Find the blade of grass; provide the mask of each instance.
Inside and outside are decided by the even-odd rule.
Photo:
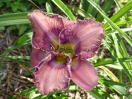
[[[23,12],[21,13],[12,13],[8,14],[0,15],[0,27],[3,26],[1,27],[5,26],[17,24],[24,24],[29,23],[29,19],[28,21],[27,16],[28,12]]]
[[[108,12],[111,8],[112,4],[113,6],[114,0],[107,0],[107,2],[105,2],[102,8],[105,13],[108,14]],[[97,21],[102,22],[104,19],[105,18],[101,15],[99,13],[96,19]]]
[[[103,41],[103,43],[111,53],[114,57],[115,59],[117,57],[116,54],[115,50],[109,45],[111,44],[108,44],[105,40],[101,40]]]
[[[28,33],[22,36],[18,39],[16,40],[14,45],[9,47],[9,48],[6,49],[2,55],[0,62],[0,70],[2,67],[3,60],[8,53],[13,50],[19,47],[24,45],[31,44],[31,40],[32,34],[31,32],[29,33]]]
[[[125,14],[129,12],[132,8],[132,1],[129,2],[124,6],[115,14],[109,19],[114,22],[115,22],[119,19]],[[107,28],[109,26],[107,22],[104,26],[104,28]]]
[[[5,30],[5,27],[0,27],[0,30]]]
[[[81,7],[86,13],[87,11],[89,6],[89,2],[88,4],[87,0],[81,0],[81,6],[83,7]]]
[[[0,22],[3,21],[11,20],[20,19],[27,19],[27,16],[28,12],[23,12],[19,13],[13,13],[0,15]]]
[[[76,20],[75,16],[74,16],[68,7],[60,0],[52,0],[52,2],[62,10],[69,18],[69,19],[74,20]]]
[[[122,51],[121,53],[123,57],[120,57],[118,58],[129,57],[128,53],[125,46],[123,42],[118,34],[116,34],[117,39],[119,40],[119,44]],[[130,62],[127,62],[123,64],[126,64],[127,69],[132,70],[132,68]],[[131,72],[131,74],[132,74],[132,73]]]
[[[90,18],[94,19],[94,17],[93,16],[82,9],[79,8],[73,5],[67,5],[70,9],[76,13],[77,13],[84,18]]]
[[[132,20],[132,17],[130,16],[122,20],[116,22],[117,25],[119,26],[128,25],[126,24],[131,24]],[[105,30],[108,30],[112,27],[106,27]],[[129,25],[128,27],[130,27]]]
[[[105,98],[101,95],[100,95],[98,91],[94,90],[88,92],[90,93],[90,94],[97,99],[107,99]]]
[[[20,24],[25,24],[30,23],[28,19],[13,19],[15,20],[11,20],[1,21],[0,23],[0,27],[3,26],[13,25]]]
[[[115,53],[115,51],[109,46],[109,44],[107,44],[108,43],[103,40],[103,42],[106,46],[108,49],[112,54],[118,61],[123,68],[126,74],[128,75],[129,78],[131,83],[132,82],[132,78],[131,78],[131,71],[129,72],[128,69],[126,68],[127,65],[126,65],[126,63],[124,63],[122,61],[118,59],[118,57],[117,56],[120,56],[120,53],[118,52],[119,50],[118,44],[116,44],[117,43],[116,38],[114,40],[115,45],[117,45],[116,47],[116,51],[117,53]],[[115,36],[116,37],[116,36]],[[117,53],[118,53],[118,54]],[[125,65],[124,65],[125,64]]]
[[[99,12],[107,21],[111,27],[119,32],[132,47],[132,39],[125,33],[112,21],[106,16],[104,12],[96,3],[91,0],[87,0],[90,4],[94,6]]]
[[[118,82],[119,82],[118,78],[111,72],[113,71],[111,71],[107,68],[103,66],[99,66],[99,68],[103,69],[104,71],[113,81]]]
[[[96,17],[95,16],[97,12],[97,11],[93,6],[89,4],[87,11],[88,14],[89,12],[92,16]],[[98,5],[99,5],[99,0],[92,0]]]
[[[128,16],[128,17],[122,20],[116,22],[117,25],[119,26],[132,22],[132,16]]]
[[[119,32],[115,30],[108,30],[110,31],[106,31],[105,36],[112,34],[115,34]],[[125,32],[132,31],[132,28],[125,28],[121,29],[123,32]]]
[[[116,59],[110,58],[105,58],[101,59],[97,59],[95,61],[97,62],[93,63],[92,63],[95,67],[102,66],[102,65],[105,66],[110,67],[115,69],[119,69],[119,70],[123,69],[117,61]],[[132,61],[132,57],[126,57],[128,58],[123,57],[125,58],[119,58],[117,59],[123,62],[128,62]]]
[[[132,94],[124,87],[129,87],[129,85],[127,84],[115,82],[111,81],[113,80],[108,80],[102,76],[100,74],[99,77],[99,82],[105,85],[109,88],[110,85],[112,88],[113,89],[121,95],[123,95],[127,97],[128,99],[132,99]]]
[[[29,61],[30,57],[31,56],[6,56],[6,58],[15,59],[28,59]]]
[[[46,3],[46,7],[47,13],[53,13],[52,8],[51,1],[47,1]]]
[[[123,42],[119,36],[118,34],[112,34],[114,43],[115,45],[116,53],[118,57],[117,59],[118,61],[118,58],[129,57],[126,49]],[[120,61],[118,62],[122,62],[123,65],[122,65],[124,69],[126,74],[128,74],[130,81],[131,79],[132,81],[131,76],[130,74],[132,73],[127,70],[132,70],[131,67],[130,63],[128,62],[124,62]],[[121,72],[123,71],[119,71],[120,76],[119,74],[120,82],[122,82],[122,78],[121,75],[122,77]],[[120,45],[120,46],[119,47],[119,45]]]
[[[120,8],[121,10],[121,4],[119,0],[114,0],[119,10]]]

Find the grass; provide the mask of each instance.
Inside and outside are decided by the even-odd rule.
[[[99,82],[97,87],[96,87],[91,91],[87,92],[89,93],[94,97],[97,99],[104,99],[108,98],[110,99],[114,99],[114,97],[109,95],[110,93],[114,93],[115,94],[121,99],[123,99],[124,96],[128,98],[128,99],[132,99],[132,94],[128,91],[131,87],[132,81],[132,62],[131,64],[132,58],[132,51],[127,50],[132,48],[132,37],[131,32],[132,30],[130,26],[132,25],[132,18],[130,12],[132,11],[131,4],[132,6],[132,2],[131,0],[127,0],[127,1],[124,5],[121,1],[115,0],[109,0],[108,2],[104,2],[104,6],[99,6],[99,0],[81,0],[81,2],[79,2],[79,6],[77,5],[72,5],[67,3],[63,1],[57,0],[46,1],[40,0],[39,2],[35,1],[35,2],[40,8],[44,4],[45,10],[46,8],[47,13],[58,13],[53,8],[57,8],[61,12],[63,16],[67,17],[71,20],[75,20],[79,18],[81,19],[88,18],[92,18],[97,21],[102,22],[105,32],[105,37],[101,45],[105,46],[105,50],[106,48],[108,50],[110,55],[113,55],[110,57],[105,57],[101,58],[97,57],[93,58],[93,65],[97,68],[101,68],[97,70],[99,71]],[[15,62],[19,64],[23,64],[28,65],[27,68],[30,69],[29,62],[25,61],[20,61],[26,58],[30,61],[30,56],[8,56],[8,52],[9,53],[15,49],[27,45],[31,45],[32,30],[28,19],[27,18],[27,13],[36,8],[31,9],[32,5],[30,1],[29,3],[28,1],[30,8],[27,7],[25,11],[21,10],[23,8],[19,8],[19,6],[14,7],[9,5],[11,2],[14,4],[19,5],[19,3],[23,4],[25,3],[20,0],[17,1],[19,2],[14,1],[9,1],[5,0],[0,2],[0,6],[7,9],[4,11],[8,13],[1,12],[0,19],[0,30],[2,31],[6,30],[10,27],[12,31],[16,30],[20,31],[22,27],[18,26],[20,24],[26,25],[27,28],[25,29],[24,30],[12,46],[10,46],[2,53],[2,57],[0,63],[0,69],[2,72],[3,65],[3,61],[8,58],[11,61]],[[41,95],[37,90],[35,86],[26,89],[21,92],[15,93],[22,96],[26,96],[26,97],[34,99],[50,99],[51,97],[56,99],[60,98],[60,97],[65,99],[66,98],[65,93],[67,92],[71,92],[74,90],[81,90],[77,86],[73,84],[73,86],[71,83],[70,88],[66,90],[53,93],[46,96]],[[108,14],[111,10],[111,8],[114,4],[118,8],[116,12],[115,13],[114,11],[112,16],[108,16]],[[128,83],[124,83],[124,74],[126,75],[128,79]],[[16,99],[16,96],[12,96],[8,98],[11,99]],[[105,90],[98,86],[105,86],[104,87],[108,90]],[[104,75],[103,76],[100,72],[103,71]],[[10,8],[13,10],[8,10],[8,8]],[[16,26],[13,29],[12,26]],[[107,54],[109,53],[105,53],[103,54]],[[56,93],[60,93],[59,95]],[[125,45],[128,44],[128,46]],[[12,12],[15,11],[17,12]],[[116,75],[115,73],[116,70]]]

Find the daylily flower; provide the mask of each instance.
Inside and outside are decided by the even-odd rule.
[[[32,46],[31,63],[31,67],[35,68],[36,69],[33,74],[34,76],[34,82],[41,94],[47,94],[56,90],[63,90],[67,88],[71,79],[72,81],[80,87],[85,90],[92,90],[98,83],[98,77],[97,73],[95,69],[86,59],[90,58],[94,56],[100,44],[103,37],[104,31],[101,24],[91,19],[85,18],[87,19],[82,20],[74,21],[67,20],[62,18],[57,15],[49,16],[47,15],[43,12],[39,10],[36,10],[29,14],[28,13],[28,17],[32,24],[34,30],[32,40]]]

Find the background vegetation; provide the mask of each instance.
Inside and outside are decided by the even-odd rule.
[[[19,49],[26,47],[30,49],[31,47],[32,28],[30,23],[27,18],[27,14],[32,11],[39,8],[48,14],[52,15],[54,13],[58,14],[62,16],[71,20],[74,20],[87,18],[91,18],[102,23],[105,30],[105,37],[103,40],[99,50],[96,56],[90,59],[91,63],[97,68],[99,80],[98,85],[91,91],[84,93],[89,93],[97,99],[116,99],[115,96],[117,96],[117,99],[132,99],[132,91],[131,93],[132,88],[131,84],[132,84],[132,30],[132,0],[33,0],[33,4],[31,0],[0,0],[0,35],[3,35],[3,33],[10,33],[10,35],[15,35],[15,38],[10,40],[12,41],[8,47],[7,45],[5,49],[3,49],[3,45],[1,45],[2,39],[0,41],[0,50],[1,48],[0,57],[0,86],[6,81],[10,82],[9,76],[6,76],[7,78],[2,79],[4,74],[4,70],[8,68],[4,65],[7,62],[19,64],[24,71],[22,74],[23,77],[28,78],[32,83],[32,75],[31,75],[33,71],[30,67],[30,53],[25,55],[19,53],[15,54],[11,54],[14,50]],[[34,85],[31,86],[10,94],[6,94],[8,99],[53,99],[65,99],[68,97],[65,93],[78,91],[82,90],[71,81],[69,88],[63,91],[57,91],[48,95],[44,96],[39,93]]]

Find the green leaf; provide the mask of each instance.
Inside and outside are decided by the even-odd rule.
[[[97,11],[90,3],[88,7],[87,13],[89,13],[93,16],[95,17],[97,12]],[[99,5],[100,0],[92,0],[98,5]]]
[[[113,6],[114,0],[107,0],[107,2],[104,2],[103,7],[102,8],[105,13],[108,14],[108,12],[111,8],[112,4]],[[102,15],[98,14],[97,18],[96,19],[97,21],[102,22],[104,18],[103,17]]]
[[[99,66],[103,65],[112,64],[116,62],[116,59],[110,58],[104,58],[95,60],[96,62],[94,64],[94,66]]]
[[[4,4],[0,2],[0,6],[1,8]]]
[[[89,2],[88,4],[87,0],[81,0],[81,4],[82,8],[86,13],[87,11],[89,6]]]
[[[18,7],[15,5],[13,4],[15,3],[11,3],[11,7],[13,12],[16,12]]]
[[[0,15],[0,21],[12,20],[19,19],[27,19],[27,16],[28,12],[22,12],[20,13],[12,13]]]
[[[116,22],[118,20],[124,15],[129,12],[132,8],[132,1],[129,2],[124,6],[115,14],[110,18],[112,20],[110,21]],[[108,23],[107,22],[104,26],[105,28],[108,27]]]
[[[49,1],[47,2],[46,3],[46,7],[47,13],[53,13],[52,8],[51,2]]]
[[[105,98],[101,95],[100,95],[98,91],[94,90],[88,92],[90,93],[90,94],[97,99],[107,99]]]
[[[112,88],[113,89],[121,95],[125,96],[129,99],[132,99],[132,94],[124,87],[128,87],[128,84],[120,83],[109,80],[106,80],[103,76],[99,75],[99,82],[103,84],[108,87],[111,86]]]
[[[26,62],[22,60],[18,59],[16,59],[13,57],[14,58],[6,56],[4,58],[8,59],[16,63],[25,65],[25,66],[30,68],[30,62]]]
[[[104,12],[96,3],[91,0],[87,0],[90,4],[94,6],[99,12],[107,21],[113,29],[117,30],[126,40],[132,47],[132,39],[125,33],[112,21],[106,16]]]
[[[0,25],[0,30],[5,30],[5,27],[1,27]]]
[[[27,30],[28,26],[29,25],[23,24],[22,24],[18,26],[19,34],[20,35],[21,35]]]
[[[57,94],[60,93],[61,93],[61,95],[65,92],[69,92],[77,90],[79,90],[77,86],[75,85],[70,85],[70,87],[65,90],[62,91],[60,90],[50,93],[47,95],[41,95],[38,91],[38,89],[34,86],[25,90],[23,90],[23,91],[18,93],[18,95],[25,96],[31,99],[46,99],[46,97],[49,99],[53,99],[51,97],[55,96],[56,94],[57,99],[58,99],[58,98]],[[60,95],[59,94],[59,96],[60,96]],[[9,96],[9,98],[10,98],[10,97]]]
[[[95,15],[97,12],[97,11],[92,5],[91,6],[87,0],[81,0],[81,5],[83,10],[87,12],[89,14],[90,14],[95,17]],[[92,0],[97,4],[99,4],[99,0]]]
[[[90,18],[94,19],[94,17],[93,16],[82,9],[79,8],[73,5],[67,5],[70,9],[76,13],[77,13],[84,18]]]
[[[118,63],[116,59],[110,58],[104,58],[100,59],[96,59],[94,64],[93,62],[93,65],[96,67],[101,66],[101,65],[110,67],[116,69],[123,69],[119,63]],[[126,57],[128,58],[122,57],[124,58],[119,58],[117,59],[123,62],[128,62],[132,61],[132,57]]]
[[[132,22],[132,16],[130,16],[126,18],[118,21],[115,23],[119,26],[122,26]],[[110,28],[111,27],[106,27],[105,30],[109,30]],[[105,27],[105,26],[104,25],[104,27]]]
[[[16,40],[14,44],[16,46],[20,46],[28,44],[31,44],[32,32],[28,32],[30,33],[27,33],[19,38],[19,39]]]
[[[75,16],[74,16],[68,7],[60,0],[52,0],[52,3],[53,1],[56,5],[57,6],[70,18],[68,19],[75,20],[76,20]]]
[[[15,59],[15,60],[20,59],[28,59],[29,61],[30,57],[31,56],[6,56],[6,58]]]
[[[0,15],[0,27],[3,26],[5,26],[17,24],[23,24],[30,23],[28,19],[27,18],[27,14],[29,13],[25,12],[21,12],[23,13],[12,13],[8,14]]]
[[[132,16],[130,16],[126,18],[118,21],[115,23],[119,26],[121,26],[128,23],[132,22]]]
[[[117,30],[108,30],[110,31],[106,31],[105,35],[107,36],[107,35],[119,33],[118,32]],[[125,32],[132,31],[132,28],[125,28],[121,29],[123,32]]]
[[[32,34],[31,32],[29,33],[28,33],[22,36],[18,39],[15,41],[14,45],[7,48],[2,55],[2,57],[0,61],[0,70],[2,68],[2,64],[3,60],[8,53],[13,50],[19,47],[24,45],[31,44],[31,40]]]
[[[17,20],[12,20],[2,21],[0,22],[0,26],[5,26],[12,25],[21,24],[25,24],[29,23],[29,20],[27,19],[15,19]]]

